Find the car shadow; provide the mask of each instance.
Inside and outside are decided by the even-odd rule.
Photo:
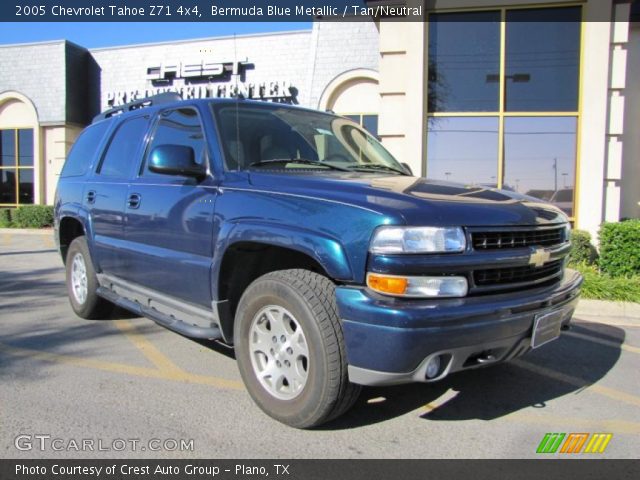
[[[122,332],[113,326],[111,320],[131,319],[138,318],[135,314],[115,306],[103,319],[86,321],[76,317],[72,324],[67,320],[75,315],[69,306],[65,309],[51,307],[62,299],[66,302],[67,292],[64,280],[64,269],[60,266],[45,266],[28,270],[6,271],[0,261],[0,345],[0,383],[6,377],[10,378],[19,377],[24,380],[35,381],[50,375],[50,370],[37,368],[23,368],[27,358],[45,365],[52,359],[48,355],[72,355],[79,358],[93,359],[109,352],[109,347],[101,341],[111,336],[121,336]],[[146,336],[155,335],[158,331],[153,321],[136,326],[137,332]],[[28,322],[20,322],[14,318],[29,318]]]
[[[78,323],[69,326],[66,322],[67,314],[59,316],[50,316],[47,320],[23,329],[15,329],[10,333],[0,333],[0,382],[4,381],[5,377],[12,379],[17,377],[25,381],[37,381],[51,376],[51,370],[47,368],[34,368],[32,363],[46,365],[57,358],[70,359],[94,360],[104,356],[108,357],[112,351],[108,340],[105,344],[105,339],[113,336],[121,337],[123,333],[108,322],[90,321],[78,319]],[[146,336],[151,336],[158,331],[150,321],[149,324],[137,327],[137,332]],[[123,317],[114,317],[115,320]]]
[[[571,331],[563,333],[561,338],[511,362],[487,368],[458,373],[432,384],[417,384],[380,388],[364,388],[355,406],[343,416],[319,428],[323,430],[341,430],[384,422],[410,413],[426,421],[457,421],[473,419],[489,420],[505,416],[526,408],[546,408],[548,402],[599,382],[616,365],[621,354],[620,346],[625,340],[625,330],[614,326],[576,320]],[[72,312],[51,312],[43,316],[51,307],[52,302],[67,295],[64,282],[60,275],[61,267],[46,267],[4,275],[0,266],[0,323],[5,327],[0,334],[0,376],[12,374],[7,367],[22,360],[24,355],[2,355],[2,346],[64,353],[67,345],[73,346],[73,355],[92,357],[100,353],[90,339],[121,334],[107,322],[81,322],[69,328],[64,319]],[[193,342],[230,358],[234,358],[233,348],[217,341],[188,338]],[[2,316],[6,311],[32,315],[35,321],[30,325],[8,324],[10,318]],[[138,318],[135,314],[116,307],[105,320]],[[152,321],[135,327],[142,335],[152,335],[160,332]],[[22,369],[19,374],[36,381],[43,373],[33,369]]]
[[[568,394],[574,393],[599,381],[616,365],[621,353],[620,345],[624,342],[625,332],[620,328],[602,324],[581,322],[577,320],[571,331],[563,334],[561,338],[513,361],[489,367],[460,372],[433,384],[416,384],[379,388],[364,388],[355,406],[343,416],[318,428],[322,430],[343,430],[383,422],[412,412],[421,419],[431,421],[493,420],[527,408],[546,408],[548,402]]]
[[[223,355],[227,357],[235,360],[235,352],[233,346],[227,344],[221,341],[217,340],[200,339],[188,337],[184,337],[204,347]]]

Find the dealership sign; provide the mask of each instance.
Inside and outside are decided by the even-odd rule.
[[[178,92],[184,99],[205,98],[233,98],[237,97],[286,103],[297,103],[297,89],[287,81],[246,82],[244,78],[246,71],[254,66],[249,61],[229,61],[215,62],[207,60],[198,60],[194,61],[167,61],[151,65],[145,68],[145,76],[148,86],[142,89],[137,89],[106,92],[107,107],[113,107],[160,93],[169,92]]]
[[[243,61],[223,62],[212,62],[204,60],[199,61],[183,62],[163,62],[158,65],[151,66],[146,69],[147,75],[147,79],[153,82],[169,82],[175,79],[198,79],[207,78],[213,80],[228,73],[235,75],[245,71],[247,67],[251,65],[247,60]]]

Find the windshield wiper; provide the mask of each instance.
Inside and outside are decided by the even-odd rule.
[[[292,163],[317,166],[324,167],[335,170],[348,172],[352,170],[347,168],[341,167],[331,164],[302,158],[286,159],[288,158],[283,158],[279,159],[268,159],[262,160],[249,164],[249,167],[261,166],[266,165],[280,163]]]
[[[408,173],[402,170],[397,169],[386,165],[378,164],[358,164],[360,165],[348,168],[352,171],[377,171],[381,170],[395,172],[406,176]]]

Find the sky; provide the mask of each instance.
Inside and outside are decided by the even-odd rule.
[[[281,31],[310,29],[312,24],[308,22],[221,22],[208,23],[204,22],[181,23],[151,22],[104,23],[86,22],[56,22],[54,23],[0,23],[0,44],[24,43],[66,39],[87,48],[97,48],[102,47],[209,37],[226,36]]]

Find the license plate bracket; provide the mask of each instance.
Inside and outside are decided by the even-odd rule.
[[[558,338],[561,332],[562,321],[564,317],[564,310],[560,309],[535,315],[531,340],[531,347],[535,349]]]

